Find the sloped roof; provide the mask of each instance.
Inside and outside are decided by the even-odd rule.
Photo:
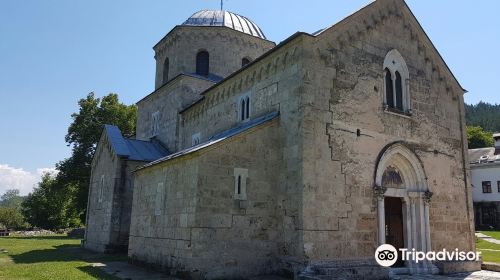
[[[124,138],[121,132],[117,126],[111,125],[105,125],[105,131],[109,142],[114,151],[118,156],[128,158],[126,159],[137,161],[147,161],[147,162],[156,160],[168,154],[168,151],[159,143],[155,141],[146,141],[131,139]]]
[[[166,156],[157,160],[147,164],[137,169],[138,170],[152,166],[157,164],[163,162],[198,151],[213,145],[234,136],[243,132],[249,129],[272,120],[279,116],[279,112],[276,111],[260,117],[243,123],[235,127],[222,132],[213,136],[207,141],[197,145]]]

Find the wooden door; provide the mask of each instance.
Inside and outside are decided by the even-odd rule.
[[[404,264],[400,255],[399,249],[404,247],[403,215],[402,206],[403,206],[401,198],[389,197],[385,197],[385,206],[386,238],[386,243],[392,245],[398,250],[399,260],[394,266],[403,266]]]

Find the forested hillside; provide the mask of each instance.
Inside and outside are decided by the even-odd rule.
[[[480,126],[485,130],[491,132],[500,132],[500,104],[491,104],[483,102],[479,102],[478,104],[474,105],[470,105],[466,104],[465,107],[466,117],[466,121],[468,126]]]

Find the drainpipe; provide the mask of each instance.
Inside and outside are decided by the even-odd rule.
[[[474,220],[471,220],[470,211],[469,198],[470,200],[469,191],[468,171],[467,167],[468,163],[467,161],[468,157],[468,149],[466,146],[466,141],[464,141],[466,133],[464,130],[465,116],[463,111],[464,105],[463,95],[460,95],[458,104],[459,116],[459,120],[461,136],[462,155],[463,177],[464,175],[465,188],[464,188],[466,200],[467,218],[469,222],[469,239],[471,243],[471,250],[475,249],[475,238],[472,238],[473,232],[472,234],[474,224]],[[468,91],[464,91],[464,95],[465,93]]]

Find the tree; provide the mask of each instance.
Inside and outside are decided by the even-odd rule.
[[[73,120],[69,127],[65,140],[72,149],[72,155],[56,164],[56,168],[58,172],[56,176],[44,175],[39,185],[26,199],[22,205],[22,211],[26,218],[32,225],[49,229],[63,228],[77,226],[85,219],[85,215],[92,159],[105,124],[117,125],[125,137],[135,135],[135,128],[137,109],[135,105],[125,105],[119,102],[118,94],[109,94],[101,99],[95,97],[94,93],[90,93],[78,102],[79,111],[71,115]]]
[[[0,224],[4,226],[5,228],[10,229],[14,229],[18,230],[25,229],[30,226],[25,221],[24,217],[20,211],[18,210],[20,209],[5,207],[0,207]]]
[[[72,114],[73,121],[70,125],[65,139],[68,145],[72,147],[72,153],[71,157],[60,162],[55,166],[59,172],[57,177],[58,185],[65,187],[70,186],[75,188],[75,198],[72,203],[72,207],[78,212],[82,221],[85,219],[85,214],[90,176],[91,162],[98,142],[105,124],[117,125],[125,137],[135,135],[137,107],[134,105],[126,105],[119,102],[118,95],[112,93],[100,99],[95,97],[93,93],[89,93],[87,97],[79,101],[79,112]]]
[[[500,132],[500,104],[491,104],[484,102],[479,102],[478,104],[472,105],[465,104],[466,121],[468,126],[480,126],[485,130],[491,132]]]
[[[24,198],[20,195],[20,191],[17,189],[8,189],[0,198],[0,207],[15,208],[19,208]]]
[[[468,148],[471,149],[480,148],[491,147],[494,145],[494,141],[491,133],[484,131],[482,127],[476,126],[468,126],[467,129]]]
[[[74,197],[75,187],[69,185],[62,189],[58,184],[57,179],[49,174],[44,174],[40,183],[28,196],[22,204],[22,212],[28,222],[33,226],[48,229],[54,229],[78,226],[80,222],[78,214],[71,208]]]

